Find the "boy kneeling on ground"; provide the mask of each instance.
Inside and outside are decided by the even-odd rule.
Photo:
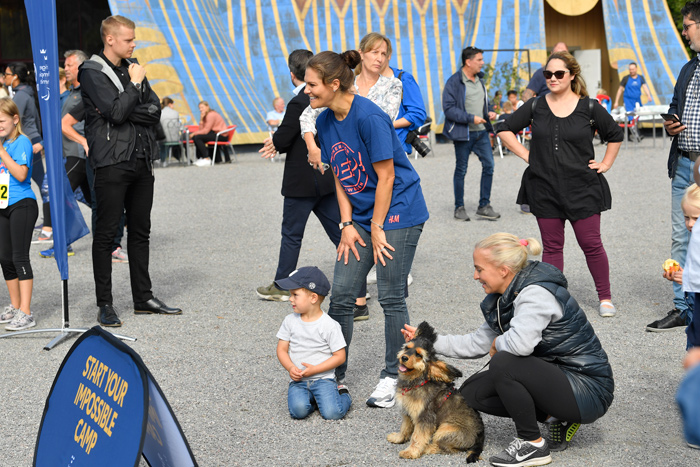
[[[320,306],[330,290],[330,283],[321,270],[316,267],[302,267],[292,272],[289,277],[274,282],[280,290],[289,290],[293,313],[286,316],[278,332],[277,356],[281,364],[289,373],[291,380],[288,391],[288,405],[291,417],[298,419],[302,419],[310,415],[317,407],[323,419],[336,420],[343,418],[351,405],[351,398],[346,386],[337,384],[333,370],[346,361],[346,344],[339,324],[322,311]]]

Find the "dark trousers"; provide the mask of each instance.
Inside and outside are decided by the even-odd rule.
[[[488,370],[472,375],[459,390],[469,405],[477,411],[501,417],[513,418],[518,438],[528,441],[537,440],[541,435],[537,421],[544,422],[550,415],[565,422],[580,422],[581,416],[571,385],[563,371],[555,365],[533,356],[521,357],[505,352],[497,352],[491,359]]]
[[[197,159],[210,157],[206,143],[215,141],[216,137],[216,134],[213,130],[208,133],[203,135],[194,135],[193,139],[196,149]]]
[[[90,190],[91,202],[91,231],[94,233],[96,229],[97,217],[97,204],[94,186],[95,175],[91,164],[87,163],[85,167]],[[126,223],[126,214],[123,212],[117,229],[115,233],[112,247],[112,251],[116,250],[119,247],[121,247],[121,243],[123,236]]]
[[[609,273],[609,261],[601,239],[600,228],[600,214],[596,214],[587,218],[574,221],[570,221],[579,245],[584,252],[589,270],[594,280],[599,300],[611,300],[611,293]],[[563,252],[565,239],[565,219],[553,218],[537,218],[543,245],[542,261],[553,265],[563,272],[564,268]]]
[[[341,232],[338,226],[341,220],[336,195],[332,193],[322,197],[306,197],[298,198],[284,197],[284,203],[282,227],[281,231],[282,237],[277,270],[275,276],[275,280],[286,278],[296,268],[306,225],[311,212],[315,214],[336,248],[340,241]]]
[[[97,218],[93,238],[92,253],[97,305],[101,306],[112,303],[112,288],[111,277],[112,261],[111,257],[114,235],[125,209],[129,233],[127,240],[127,248],[129,252],[129,267],[133,302],[144,302],[153,298],[149,273],[149,257],[150,215],[153,201],[154,177],[145,160],[138,159],[135,172],[109,167],[96,168],[94,185],[97,203]]]
[[[38,209],[36,200],[29,198],[24,198],[0,211],[0,262],[5,281],[17,279],[22,280],[33,279],[33,272],[31,267],[29,254],[31,245],[33,228],[38,216]]]

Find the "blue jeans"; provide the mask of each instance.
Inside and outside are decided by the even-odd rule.
[[[675,175],[672,180],[672,210],[671,214],[672,226],[672,238],[671,257],[677,261],[684,268],[690,234],[685,225],[684,216],[681,205],[681,201],[687,188],[694,182],[693,177],[693,169],[694,163],[685,157],[679,157]],[[685,318],[687,324],[691,321],[688,312],[688,305],[681,285],[673,282],[674,298],[674,307],[681,311],[681,315]]]
[[[288,396],[288,407],[291,416],[296,419],[303,419],[310,415],[317,407],[322,417],[327,420],[338,420],[343,418],[349,409],[351,404],[351,398],[349,394],[339,394],[336,381],[332,379],[320,379],[313,381],[293,381],[289,383]]]
[[[330,239],[336,247],[340,241],[341,233],[338,227],[340,216],[337,199],[333,192],[322,197],[285,197],[284,202],[282,226],[282,238],[277,270],[275,274],[275,280],[286,278],[290,273],[296,269],[306,225],[311,212],[315,214]]]
[[[482,166],[482,172],[480,186],[480,193],[479,208],[483,207],[489,204],[494,170],[494,160],[488,131],[484,130],[482,131],[470,132],[470,140],[466,141],[454,141],[456,159],[456,163],[453,181],[454,187],[455,209],[464,205],[464,180],[467,172],[469,156],[471,152],[475,153],[481,162]]]
[[[401,330],[405,324],[410,323],[405,298],[405,286],[413,261],[418,241],[422,232],[423,224],[416,226],[386,231],[386,240],[396,250],[391,253],[393,261],[385,257],[386,267],[378,263],[376,268],[377,274],[378,301],[382,307],[385,317],[385,367],[381,372],[380,378],[389,377],[398,378],[398,362],[397,355],[404,342]],[[343,258],[336,262],[328,315],[340,323],[347,346],[346,353],[349,359],[349,350],[353,332],[353,311],[355,300],[359,295],[368,273],[374,263],[371,234],[357,224],[353,224],[366,244],[365,248],[355,243],[361,260],[357,261],[351,252],[346,266]],[[348,360],[336,369],[336,378],[340,381],[344,380]]]

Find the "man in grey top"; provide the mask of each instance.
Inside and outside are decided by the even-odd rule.
[[[66,59],[64,65],[67,83],[71,84],[70,94],[65,100],[61,108],[63,141],[63,155],[65,162],[66,172],[73,191],[80,187],[87,203],[91,204],[91,194],[85,172],[85,160],[87,149],[87,144],[83,135],[84,122],[76,122],[75,126],[66,126],[63,122],[66,116],[77,107],[82,107],[82,100],[78,78],[78,68],[83,61],[87,59],[87,55],[82,50],[69,50],[63,55]],[[43,231],[52,231],[50,200],[42,205],[44,220]],[[51,248],[40,252],[42,257],[49,258],[54,256],[54,250]],[[69,244],[67,253],[72,256],[73,252]],[[69,133],[76,136],[71,138],[66,137]]]
[[[462,68],[448,79],[443,91],[442,101],[445,118],[443,135],[455,142],[456,165],[453,179],[455,203],[454,217],[459,220],[469,221],[464,204],[464,179],[466,175],[469,155],[473,151],[482,163],[482,173],[480,187],[480,198],[476,215],[482,219],[495,220],[500,218],[500,214],[494,211],[490,204],[490,196],[493,177],[494,161],[489,135],[493,130],[490,120],[496,120],[496,114],[489,110],[488,98],[481,70],[484,64],[483,51],[474,47],[467,47],[462,52]]]

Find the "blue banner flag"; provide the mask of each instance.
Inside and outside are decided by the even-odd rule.
[[[62,280],[68,280],[67,245],[90,233],[80,211],[66,174],[63,159],[59,81],[58,72],[58,55],[56,5],[54,1],[36,0],[24,0],[29,25],[40,107],[43,132],[43,143],[45,150],[51,208],[51,219],[54,235],[54,255]]]
[[[34,466],[93,466],[138,467],[142,455],[150,466],[191,467],[198,465],[187,441],[161,389],[137,353],[99,326],[95,326],[80,337],[69,351],[59,369],[46,402],[34,454]]]

